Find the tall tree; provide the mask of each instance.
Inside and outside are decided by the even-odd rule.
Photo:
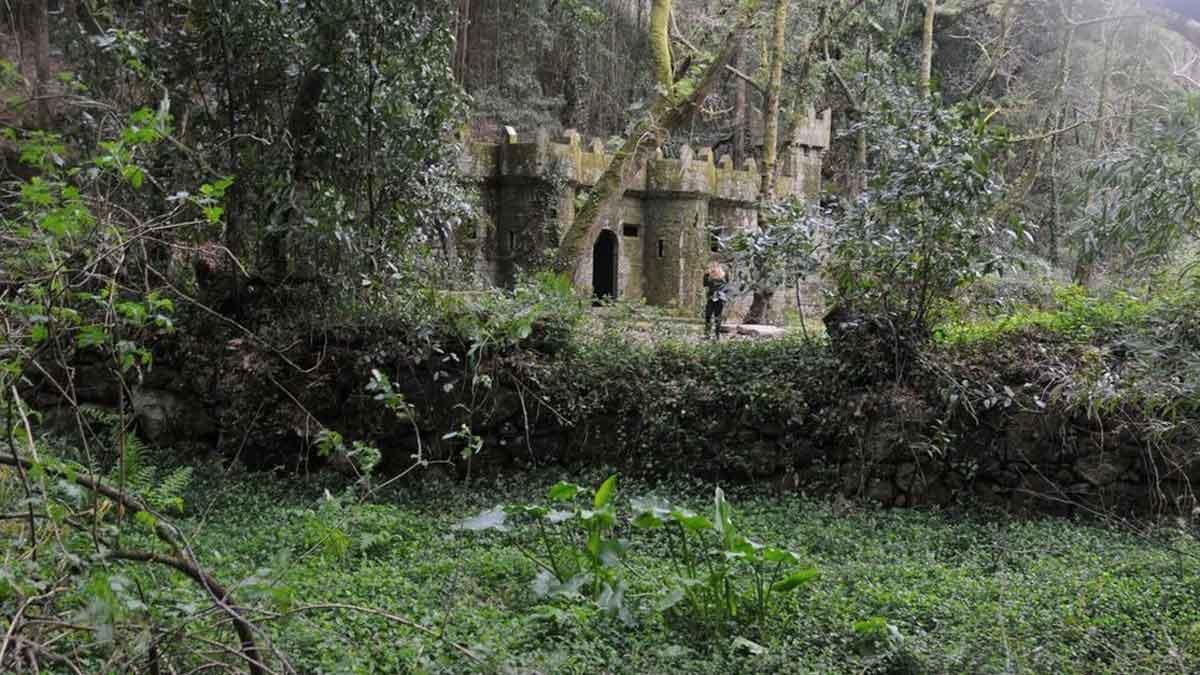
[[[781,95],[787,18],[790,0],[776,0],[773,22],[769,76],[767,90],[763,147],[764,167],[759,196],[760,222],[763,208],[774,200],[775,194],[780,99]],[[751,306],[743,320],[747,323],[760,323],[764,322],[775,289],[762,288],[754,290]]]
[[[782,84],[783,66],[786,54],[785,49],[786,28],[789,0],[777,0],[773,18],[772,46],[764,125],[764,164],[765,170],[762,180],[760,199],[770,201],[774,197],[778,142],[779,113]]]

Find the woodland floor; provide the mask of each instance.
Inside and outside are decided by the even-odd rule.
[[[569,475],[544,471],[467,483],[422,476],[366,505],[337,506],[324,495],[340,493],[342,487],[313,479],[288,482],[251,475],[197,477],[185,527],[199,529],[195,542],[219,578],[254,580],[239,593],[268,593],[287,608],[310,603],[338,603],[375,608],[422,624],[426,634],[377,615],[349,610],[309,610],[266,625],[301,672],[710,673],[1127,673],[1196,672],[1200,667],[1200,544],[1185,535],[1166,533],[1154,539],[1061,519],[1023,520],[950,511],[884,510],[853,504],[765,494],[762,488],[736,488],[730,495],[742,530],[764,542],[789,548],[820,570],[819,581],[785,600],[765,626],[732,626],[718,635],[666,623],[661,614],[643,609],[630,627],[582,603],[540,601],[530,589],[535,570],[512,543],[511,533],[453,531],[454,523],[501,503],[537,500],[558,479],[596,485],[603,474]],[[622,484],[617,502],[627,508],[629,497],[658,494],[708,512],[714,485],[679,479],[658,485]],[[882,616],[900,635],[890,647],[856,636],[854,622]],[[631,550],[631,564],[649,571],[666,567],[653,538]],[[733,646],[739,636],[765,647],[760,655]],[[448,641],[468,648],[482,663],[463,657]],[[651,590],[634,586],[631,596]]]

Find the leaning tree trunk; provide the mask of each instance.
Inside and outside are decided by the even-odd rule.
[[[927,0],[927,4],[923,24],[919,83],[922,96],[928,98],[931,93],[931,78],[934,28],[934,21],[936,10],[937,0]]]
[[[557,256],[559,270],[569,272],[577,282],[588,247],[603,229],[618,218],[625,189],[646,162],[664,142],[668,133],[688,120],[723,73],[732,56],[737,43],[735,38],[748,30],[758,5],[758,0],[747,0],[742,3],[737,22],[725,41],[723,50],[705,69],[699,82],[686,97],[678,95],[679,86],[659,95],[652,105],[648,114],[634,128],[599,179],[560,243]]]
[[[764,171],[760,192],[760,201],[774,199],[778,143],[779,114],[782,83],[786,27],[789,0],[777,0],[774,14],[773,29],[771,66],[768,85],[764,126]]]
[[[673,71],[670,44],[669,29],[672,1],[668,0],[653,0],[650,18],[650,24],[649,31],[655,79],[657,86],[665,93],[671,91],[673,80]]]
[[[782,89],[782,78],[785,44],[787,14],[790,0],[777,0],[773,20],[772,54],[770,72],[767,90],[767,101],[764,124],[764,168],[759,197],[759,207],[760,227],[764,207],[774,200],[775,194],[780,97]],[[756,288],[754,292],[751,306],[744,318],[745,323],[762,323],[766,320],[769,307],[775,292],[774,288]]]

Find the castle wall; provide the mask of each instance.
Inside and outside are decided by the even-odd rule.
[[[620,220],[609,227],[617,238],[617,296],[660,306],[696,310],[703,306],[702,275],[712,256],[711,245],[713,232],[727,236],[740,229],[757,227],[756,203],[762,177],[753,158],[738,169],[727,156],[715,163],[711,148],[695,149],[681,146],[678,158],[652,158],[626,191]],[[570,130],[561,141],[551,142],[544,134],[523,142],[511,128],[506,128],[500,144],[468,142],[459,164],[464,174],[479,183],[481,207],[490,211],[471,228],[474,235],[462,250],[477,257],[474,268],[490,276],[496,284],[512,285],[521,269],[533,269],[548,262],[547,256],[574,220],[577,195],[594,185],[612,160],[599,139],[584,147],[580,135]],[[796,130],[781,155],[776,187],[777,198],[803,197],[814,200],[820,191],[821,154],[830,141],[830,112],[818,116],[810,111],[808,124]],[[580,293],[592,292],[592,250],[589,246],[578,282]],[[794,295],[783,288],[777,295],[775,315],[794,303]],[[740,314],[750,303],[748,297],[739,299],[730,313]]]

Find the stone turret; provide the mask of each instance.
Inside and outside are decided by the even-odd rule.
[[[595,242],[594,257],[579,280],[581,291],[610,293],[663,306],[693,306],[701,301],[700,278],[717,237],[757,224],[756,205],[762,176],[754,158],[737,168],[727,154],[715,162],[712,148],[681,146],[677,158],[664,158],[661,153],[649,160],[627,187],[620,224]],[[495,143],[468,141],[459,164],[464,174],[481,185],[482,201],[494,224],[493,241],[477,249],[493,259],[482,261],[478,268],[491,270],[494,281],[505,285],[513,280],[517,268],[533,263],[541,253],[558,244],[550,239],[556,229],[559,237],[573,221],[577,194],[594,187],[612,159],[601,139],[585,140],[573,129],[552,140],[544,132],[524,133],[506,126]],[[810,109],[784,145],[776,190],[778,198],[803,197],[814,200],[819,193],[822,156],[830,141],[830,111],[818,114]]]

